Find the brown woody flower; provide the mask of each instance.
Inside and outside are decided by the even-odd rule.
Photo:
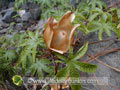
[[[75,14],[73,12],[69,11],[68,12],[64,14],[64,15],[60,20],[58,23],[53,17],[49,18],[45,29],[44,32],[44,39],[46,44],[49,49],[62,54],[66,52],[67,52],[67,49],[68,51],[70,45],[72,44],[74,37],[74,32],[79,25],[80,24],[78,24],[73,27],[71,23],[74,19],[75,18]]]

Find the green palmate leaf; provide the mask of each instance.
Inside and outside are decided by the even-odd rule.
[[[98,35],[99,40],[102,40],[102,35],[104,31],[103,29],[100,29]]]
[[[120,9],[117,10],[117,15],[120,20]]]
[[[75,81],[79,79],[80,79],[80,74],[79,73],[73,64],[71,63],[69,67],[70,67],[70,78],[73,82],[72,81],[71,86],[72,90],[81,90],[81,83],[75,82],[74,84],[74,79]],[[77,85],[76,86],[76,84],[77,84]]]
[[[59,73],[57,73],[55,78],[54,79],[66,80],[69,74],[69,67],[67,66],[62,69],[57,72]]]
[[[35,74],[35,70],[36,71],[39,77],[43,77],[43,71],[48,72],[48,74],[51,70],[51,68],[47,66],[50,64],[50,61],[46,59],[41,59],[39,60],[30,67],[30,70],[32,73],[33,76]]]
[[[59,60],[55,60],[56,63],[64,63],[64,62]]]
[[[97,26],[96,22],[91,22],[87,24],[87,29],[88,27],[89,32],[94,32],[98,30],[98,24]]]
[[[32,50],[32,54],[33,62],[35,62],[36,54],[37,53],[36,48],[38,47],[34,47]]]
[[[118,23],[118,22],[120,18],[120,9],[116,8],[109,8],[111,9],[107,11],[110,12],[112,16],[114,22],[117,23]]]
[[[16,46],[21,47],[28,45],[29,43],[29,39],[27,39],[23,41],[18,45]]]
[[[35,38],[39,38],[39,30],[36,30],[35,34]]]
[[[92,73],[96,72],[97,68],[97,65],[87,63],[77,62],[79,61],[74,61],[75,67],[79,70],[83,72]]]
[[[82,86],[80,85],[71,85],[72,90],[81,90]]]
[[[102,18],[106,21],[108,16],[107,15],[106,13],[102,13]]]
[[[69,68],[67,67],[65,67],[59,71],[58,72],[56,76],[57,77],[63,77],[64,78],[68,76],[69,72]]]
[[[14,6],[15,10],[18,10],[22,4],[26,2],[28,0],[15,0],[15,2]]]
[[[94,13],[92,16],[91,14],[88,20],[90,21],[90,22],[94,20],[99,14],[100,13]]]
[[[71,75],[69,76],[74,78],[72,79],[80,77],[80,75],[73,63],[69,63],[68,65],[70,66],[68,66],[70,70],[69,74]]]
[[[119,25],[118,23],[117,28],[114,29],[114,31],[119,39],[120,39],[120,23]],[[116,26],[116,25],[115,24],[115,26]]]
[[[28,32],[29,37],[33,39],[35,35],[34,34],[33,32],[29,31]]]
[[[97,3],[100,8],[102,9],[103,7],[106,8],[107,8],[107,6],[104,2],[100,0],[100,1],[101,2]]]
[[[64,56],[56,52],[55,51],[55,55],[60,59],[62,60],[66,60],[68,59]]]
[[[20,45],[17,46],[21,47],[26,46],[28,45],[32,47],[36,47],[36,46],[41,44],[39,43],[43,43],[43,41],[44,41],[42,37],[38,37],[39,33],[40,32],[36,31],[35,34],[34,33],[29,31],[28,33],[29,37],[23,41]]]
[[[69,58],[73,57],[73,48],[71,46],[69,49]]]
[[[117,10],[117,8],[109,8],[111,9],[107,11],[109,12],[112,12]]]
[[[96,8],[97,5],[98,7],[98,8],[102,9],[103,7],[106,8],[106,5],[103,1],[99,0],[91,0],[88,5],[92,7],[92,8]]]
[[[26,67],[27,57],[30,53],[31,51],[31,50],[30,46],[26,46],[24,49],[24,51],[23,49],[20,55],[18,65],[22,64],[22,67],[25,68]]]
[[[46,47],[44,45],[44,41],[41,35],[39,38],[39,31],[37,30],[36,29],[35,33],[30,31],[28,33],[28,37],[26,37],[24,41],[18,44],[20,45],[17,46],[22,47],[23,47],[23,50],[21,51],[20,58],[19,60],[21,61],[19,61],[21,65],[22,62],[22,67],[24,67],[24,66],[27,62],[27,56],[30,54],[32,54],[32,61],[34,64],[36,56],[37,52],[37,50],[38,46],[42,47]]]
[[[95,21],[91,22],[88,24],[88,28],[89,32],[93,32],[99,30],[98,35],[99,40],[102,40],[102,36],[103,32],[106,32],[108,36],[111,36],[111,31],[114,30],[114,26],[112,22],[111,21],[107,21],[107,19],[106,20],[102,18],[100,19],[98,20],[100,21]],[[92,28],[93,25],[95,28]],[[106,16],[104,18],[108,18]],[[91,30],[92,29],[94,30]]]
[[[87,20],[86,17],[77,11],[76,14],[76,18],[84,20]]]
[[[115,31],[115,32],[118,38],[120,39],[120,29],[118,30]]]
[[[117,26],[117,29],[120,29],[120,22]]]
[[[111,31],[107,28],[106,27],[105,31],[109,37],[110,35],[111,37]]]
[[[96,12],[100,14],[103,13],[103,10],[99,8],[94,8],[93,7],[92,12]]]
[[[16,59],[17,55],[15,51],[13,50],[7,50],[5,54],[5,58],[9,60],[13,60]]]
[[[80,30],[86,34],[90,33],[89,32],[86,26],[86,24],[85,26],[83,22],[78,20],[79,21],[75,20],[75,23],[80,23],[80,27],[78,27]]]
[[[46,0],[39,0],[38,3],[40,3],[41,7],[44,8],[46,6],[51,7],[51,5],[50,1]]]
[[[107,13],[108,19],[108,21],[112,22],[112,15],[109,13]]]
[[[118,23],[119,19],[117,15],[117,12],[116,11],[112,13],[112,18],[115,23]]]
[[[81,58],[87,51],[88,47],[88,41],[85,45],[80,48],[78,52],[74,55],[73,56],[71,59],[72,60],[77,60]]]

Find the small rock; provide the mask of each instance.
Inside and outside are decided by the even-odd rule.
[[[1,14],[0,16],[0,21],[1,21],[3,17],[2,16]]]
[[[8,8],[10,8],[14,7],[14,2],[10,2],[8,6]]]
[[[2,30],[3,29],[0,25],[0,30]]]
[[[38,20],[40,19],[40,16],[42,12],[40,8],[34,8],[36,9],[31,9],[30,12],[33,18],[33,19]]]
[[[31,26],[31,24],[27,22],[24,22],[24,24],[23,29],[26,30]]]
[[[17,12],[20,16],[21,17],[27,12],[24,10],[20,10]]]
[[[6,28],[9,27],[9,24],[5,23],[2,21],[0,21],[0,27]]]
[[[30,12],[26,12],[22,17],[22,21],[25,22],[30,21],[28,20],[32,18],[32,17]]]
[[[10,27],[0,30],[0,34],[4,34],[10,30]]]
[[[21,33],[27,32],[24,30],[20,30],[20,34]]]
[[[0,31],[2,29],[2,25],[1,24],[3,23],[2,20],[2,16],[0,15]]]
[[[17,23],[14,29],[20,31],[18,30],[22,30],[23,24],[22,23],[18,23],[18,25]]]
[[[28,3],[26,3],[22,5],[21,8],[25,10],[29,10]]]
[[[36,26],[35,25],[35,29],[40,29],[38,30],[43,29],[45,22],[46,21],[40,20]]]
[[[119,41],[115,41],[115,43],[119,48],[120,46],[120,42]]]
[[[16,17],[15,20],[16,23],[20,23],[22,21],[20,17]]]
[[[0,27],[2,27],[3,21],[0,21]]]
[[[34,31],[35,30],[35,26],[33,25],[32,25],[26,29],[29,29],[27,30]]]
[[[9,27],[9,24],[5,23],[3,23],[2,27],[5,28]]]
[[[15,14],[14,8],[11,8],[7,10],[6,11],[3,17],[3,21],[7,23],[9,23],[13,20],[12,16],[16,15]]]
[[[25,10],[26,12],[30,12],[32,16],[32,19],[37,20],[41,19],[40,18],[40,16],[42,12],[42,10],[41,10],[39,5],[34,3],[28,2],[24,4],[23,4],[21,8]]]

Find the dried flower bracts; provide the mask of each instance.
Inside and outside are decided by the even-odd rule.
[[[68,12],[64,14],[64,15],[58,23],[53,17],[49,18],[45,29],[44,32],[44,39],[46,44],[49,49],[62,54],[66,52],[68,52],[66,51],[70,48],[69,47],[72,43],[74,39],[74,32],[79,25],[80,24],[78,24],[73,27],[71,23],[74,19],[75,18],[75,14],[73,12],[69,11]]]

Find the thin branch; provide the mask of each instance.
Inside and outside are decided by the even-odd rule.
[[[114,44],[114,42],[112,42],[112,43],[104,47],[103,50],[107,49],[108,48]]]
[[[116,48],[108,50],[105,51],[103,50],[98,53],[94,55],[92,56],[96,58],[97,58],[106,54],[108,54],[114,52],[120,51],[120,48]],[[95,60],[91,58],[92,59],[83,60],[81,61],[89,62],[89,63]]]
[[[91,58],[104,65],[107,67],[108,67],[118,72],[120,72],[120,69],[118,69],[107,64],[106,64],[100,60],[94,57],[95,56],[87,55]]]
[[[117,37],[113,37],[115,38],[111,38],[103,40],[91,42],[88,43],[90,44],[94,44],[102,42],[106,42],[112,40],[117,40]]]

